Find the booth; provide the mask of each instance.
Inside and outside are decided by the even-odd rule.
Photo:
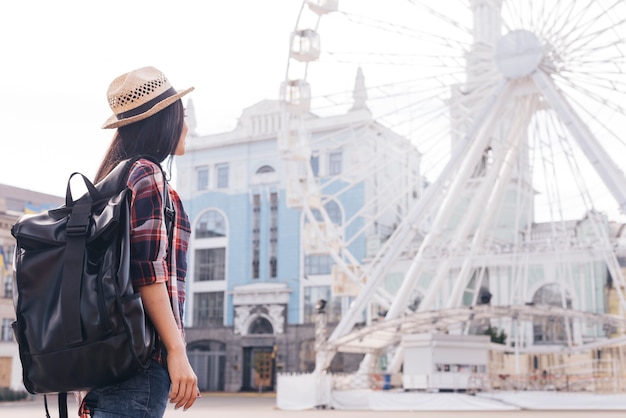
[[[471,376],[487,374],[488,368],[488,356],[490,344],[490,337],[486,335],[466,335],[428,334],[416,334],[403,336],[401,344],[404,352],[403,388],[407,390],[448,391],[466,391],[469,386]]]

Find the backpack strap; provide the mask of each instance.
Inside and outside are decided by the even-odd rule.
[[[59,418],[69,418],[68,412],[67,401],[67,392],[62,392],[58,394],[58,402]],[[46,418],[51,418],[48,405],[47,399],[47,395],[44,393],[44,403]]]
[[[168,249],[172,249],[173,239],[173,233],[174,223],[176,215],[176,211],[170,196],[169,189],[169,183],[165,180],[164,195],[164,216],[168,237]]]
[[[68,418],[67,394],[67,392],[63,392],[58,394],[58,402],[59,414],[59,418]]]
[[[68,180],[66,195],[66,207],[71,208],[65,231],[66,241],[64,256],[63,272],[60,297],[61,301],[61,320],[66,321],[68,325],[64,327],[64,336],[65,342],[68,346],[82,342],[83,340],[80,311],[80,293],[82,288],[81,283],[83,275],[84,250],[89,230],[93,203],[101,199],[101,195],[92,182],[80,173],[73,173]],[[81,176],[88,190],[87,197],[74,201],[72,197],[70,185],[71,180],[76,174]],[[79,278],[78,284],[75,278]]]

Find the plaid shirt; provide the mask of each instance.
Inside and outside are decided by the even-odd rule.
[[[172,246],[176,251],[168,252],[168,237],[163,210],[163,200],[164,180],[160,167],[147,160],[139,160],[132,167],[129,175],[128,186],[132,190],[131,213],[131,276],[135,288],[151,284],[165,282],[168,290],[175,319],[183,337],[184,333],[183,325],[185,294],[185,279],[187,267],[186,259],[189,239],[191,230],[189,220],[178,195],[170,186],[168,188],[176,214],[173,227]],[[159,343],[154,359],[164,365],[163,353]]]

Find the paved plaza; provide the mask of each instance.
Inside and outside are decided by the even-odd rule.
[[[205,418],[210,417],[245,418],[345,418],[481,418],[609,418],[624,417],[625,411],[530,411],[526,410],[516,411],[380,411],[315,410],[295,411],[277,410],[276,401],[274,394],[212,394],[204,394],[189,411],[175,410],[169,407],[165,418]],[[45,417],[42,398],[36,398],[30,401],[11,403],[0,403],[0,418],[18,418]],[[56,410],[55,400],[52,400],[51,417],[59,416]],[[70,407],[74,410],[74,404],[70,402]],[[74,416],[70,411],[70,416]]]

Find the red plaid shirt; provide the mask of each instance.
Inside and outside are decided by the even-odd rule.
[[[178,326],[184,339],[183,319],[184,315],[186,263],[188,244],[191,230],[189,220],[178,195],[170,186],[168,189],[176,214],[173,227],[172,246],[175,251],[168,251],[168,238],[163,209],[164,178],[160,169],[157,165],[147,160],[138,160],[131,169],[127,186],[132,190],[131,213],[131,276],[135,288],[151,284],[165,282],[170,296],[172,309]],[[163,354],[160,347],[156,351],[154,359],[163,365]]]
[[[166,283],[170,298],[172,311],[183,338],[185,333],[183,325],[185,294],[185,280],[187,268],[186,260],[189,238],[191,233],[189,219],[183,207],[180,197],[169,185],[168,189],[175,212],[175,218],[172,230],[172,246],[175,251],[168,251],[168,236],[163,209],[163,196],[165,183],[161,169],[151,161],[142,159],[132,165],[127,185],[132,190],[131,211],[131,276],[135,288],[156,283]],[[159,339],[157,339],[157,348],[152,359],[164,365],[164,353]],[[89,410],[82,404],[78,415],[84,418],[89,417]]]

